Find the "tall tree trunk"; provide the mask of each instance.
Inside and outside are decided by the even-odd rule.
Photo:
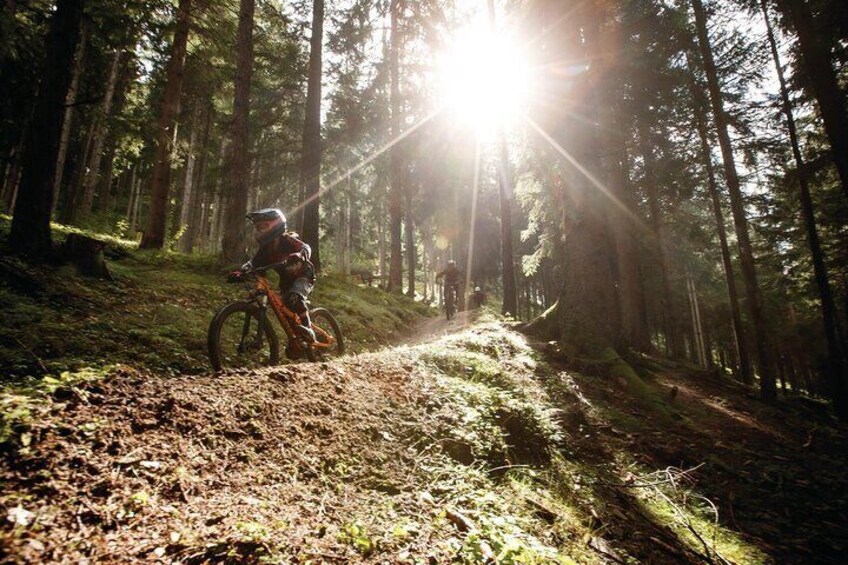
[[[16,198],[9,242],[15,252],[40,258],[49,255],[52,245],[50,227],[54,182],[64,110],[63,105],[71,79],[73,60],[80,33],[80,26],[85,0],[57,0],[45,46],[46,51],[44,71],[35,103],[35,110],[26,135],[27,142],[22,155],[23,172],[19,193]]]
[[[303,216],[302,227],[304,241],[312,247],[311,259],[316,269],[320,271],[319,227],[320,219],[320,183],[322,152],[321,127],[322,67],[324,0],[313,0],[313,13],[308,74],[307,95],[303,137],[303,148],[301,168],[301,190],[304,199],[301,203]]]
[[[799,145],[794,117],[777,45],[770,20],[765,0],[761,0],[761,7],[765,23],[770,47],[779,80],[782,107],[786,120],[790,143],[798,174],[801,210],[813,261],[815,279],[821,301],[822,317],[828,352],[828,363],[827,370],[836,410],[841,420],[848,421],[848,394],[845,356],[838,333],[837,312],[821,247],[815,220],[813,203],[809,188],[808,177]]]
[[[181,249],[186,253],[191,253],[197,241],[204,216],[204,212],[207,201],[208,188],[206,184],[209,142],[212,120],[212,108],[206,108],[203,114],[205,118],[199,155],[196,166],[198,179],[192,193],[192,198],[189,204],[190,212],[187,220],[188,224],[181,242]]]
[[[414,233],[414,223],[412,207],[412,184],[408,178],[406,184],[405,230],[407,269],[407,289],[406,294],[413,299],[415,296],[415,278],[416,252]]]
[[[191,17],[192,0],[179,0],[176,17],[176,27],[166,74],[166,84],[156,133],[154,170],[152,176],[151,195],[145,231],[140,246],[144,249],[160,249],[164,246],[167,216],[167,210],[170,188],[173,131],[180,101],[181,90]]]
[[[797,35],[804,69],[818,103],[827,136],[828,136],[844,194],[848,197],[848,112],[846,108],[845,97],[840,88],[829,47],[825,44],[822,34],[818,32],[807,0],[779,0],[779,5],[794,27]]]
[[[402,236],[401,232],[403,213],[402,205],[403,191],[402,185],[404,164],[401,143],[395,143],[390,150],[389,223],[390,241],[391,239],[390,254],[389,279],[387,289],[391,292],[402,293]],[[399,18],[404,5],[404,0],[391,0],[391,25],[390,72],[391,76],[390,95],[391,116],[390,121],[391,139],[397,139],[401,132],[401,111],[399,65],[399,59],[402,41],[399,32]]]
[[[517,314],[517,293],[515,269],[513,260],[512,223],[511,217],[512,195],[509,156],[503,127],[498,127],[497,140],[500,163],[499,197],[501,228],[501,253],[503,293],[502,314]],[[493,35],[497,33],[494,0],[488,0],[488,15],[490,31]]]
[[[89,26],[84,19],[81,23],[81,32],[73,62],[71,82],[65,100],[65,108],[55,173],[51,213],[55,213],[61,191],[62,184],[75,106],[80,79],[84,65]]]
[[[749,310],[754,327],[754,334],[760,371],[762,398],[767,401],[775,401],[777,394],[770,351],[767,340],[766,322],[748,229],[748,223],[744,209],[744,203],[734,159],[728,128],[728,118],[725,112],[716,69],[708,37],[706,16],[701,0],[692,0],[695,15],[698,39],[706,76],[724,163],[725,177],[729,192],[739,248]]]
[[[682,358],[685,353],[680,339],[681,333],[677,319],[668,258],[668,244],[661,212],[656,174],[651,131],[645,115],[649,104],[637,114],[637,124],[639,144],[643,159],[644,167],[644,188],[648,201],[653,236],[656,242],[656,249],[663,290],[660,299],[660,313],[663,321],[662,326],[666,338],[667,352],[675,357]]]
[[[566,156],[571,148],[574,155],[568,167],[571,179],[568,187],[569,213],[565,223],[562,252],[564,259],[562,284],[557,311],[558,324],[562,341],[578,355],[595,356],[619,341],[619,328],[615,302],[614,277],[611,269],[613,252],[607,222],[608,200],[596,184],[600,171],[599,129],[597,123],[598,97],[608,85],[603,82],[607,75],[600,64],[586,72],[569,90],[583,109],[579,118],[569,114],[560,114],[558,132],[568,137],[567,143],[559,143],[550,136],[545,139],[561,148]],[[561,25],[567,27],[558,34],[555,56],[559,58],[582,48],[587,58],[594,59],[602,51],[598,36],[600,24],[594,5],[590,4],[566,4],[558,8],[560,15],[568,14]]]
[[[225,262],[239,261],[244,253],[245,215],[247,211],[247,201],[249,194],[250,164],[248,128],[249,110],[249,100],[253,62],[253,29],[255,0],[240,0],[240,7],[238,33],[237,56],[231,162],[230,160],[227,206],[225,217],[226,224],[222,244],[222,257]]]
[[[109,121],[111,117],[112,104],[120,66],[121,50],[116,50],[113,56],[100,110],[95,118],[97,124],[95,128],[91,159],[86,169],[83,186],[83,196],[75,219],[84,219],[90,215],[93,207],[95,192],[98,184],[100,167],[103,154],[103,149],[109,130]]]
[[[703,92],[695,82],[694,70],[689,60],[689,85],[693,99],[693,108],[696,121],[696,127],[699,135],[701,154],[707,174],[707,182],[720,243],[722,261],[730,305],[736,351],[739,362],[739,377],[744,383],[749,385],[753,383],[753,374],[744,334],[741,312],[730,250],[726,234],[725,221],[716,180],[712,159],[712,152],[710,147],[706,111],[707,102]]]
[[[604,144],[610,149],[605,167],[608,177],[607,183],[612,194],[619,201],[619,206],[611,207],[611,228],[616,252],[619,316],[621,321],[622,345],[643,352],[651,351],[652,346],[648,329],[644,290],[640,271],[637,232],[637,223],[634,212],[636,208],[633,198],[627,167],[628,158],[626,144],[627,129],[622,118],[623,111],[614,109],[609,100],[606,104],[610,125],[603,130],[608,134]],[[545,309],[549,306],[547,299],[549,294],[547,286],[543,284]],[[542,276],[544,283],[548,277]],[[616,95],[621,91],[615,90]]]
[[[180,209],[180,214],[175,231],[175,233],[183,232],[180,236],[180,248],[184,250],[184,242],[187,238],[187,226],[191,213],[191,206],[194,188],[198,131],[200,128],[201,112],[198,107],[194,112],[191,125],[191,130],[189,134],[189,142],[188,153],[186,157],[186,167]]]

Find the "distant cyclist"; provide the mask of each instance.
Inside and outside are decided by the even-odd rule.
[[[459,299],[461,286],[463,277],[463,273],[457,267],[455,260],[449,260],[447,264],[446,268],[436,274],[436,281],[444,277],[444,293],[446,305],[448,308],[448,318],[452,317],[453,312],[457,307],[457,303]]]
[[[252,222],[255,232],[255,237],[260,246],[252,259],[230,274],[230,279],[239,280],[245,271],[275,264],[274,270],[278,273],[280,281],[280,290],[287,307],[300,317],[302,325],[295,329],[312,342],[316,339],[311,326],[307,305],[307,299],[314,286],[315,278],[314,267],[310,261],[311,249],[309,245],[302,241],[296,233],[287,231],[287,220],[279,208],[265,208],[247,214],[247,219]]]
[[[487,299],[486,293],[480,288],[482,287],[476,286],[471,296],[471,308],[477,308],[482,307],[486,303]]]
[[[443,276],[445,280],[445,286],[453,286],[458,290],[462,280],[463,273],[457,267],[455,260],[449,260],[445,269],[437,273],[436,280],[440,280]]]

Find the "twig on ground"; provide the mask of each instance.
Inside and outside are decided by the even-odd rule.
[[[34,358],[44,372],[44,373],[48,373],[48,369],[39,357],[35,354],[33,350],[22,342],[22,341],[15,337],[14,340],[26,351]]]

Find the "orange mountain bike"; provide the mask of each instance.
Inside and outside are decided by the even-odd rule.
[[[344,342],[341,330],[335,317],[325,308],[310,309],[311,326],[316,336],[314,341],[304,337],[294,330],[301,322],[301,318],[287,307],[278,293],[272,289],[264,272],[280,264],[274,264],[246,272],[245,276],[249,292],[248,299],[231,302],[219,309],[211,321],[208,333],[208,348],[212,367],[217,371],[228,368],[252,368],[278,364],[280,360],[280,344],[267,312],[272,311],[287,337],[288,345],[285,350],[288,357],[294,359],[304,356],[310,361],[318,361],[340,355],[344,352]]]

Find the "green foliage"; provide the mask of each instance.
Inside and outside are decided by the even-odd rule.
[[[20,262],[17,268],[25,269],[38,291],[25,292],[0,282],[0,307],[4,309],[5,322],[0,330],[0,366],[7,378],[19,378],[31,375],[55,374],[88,366],[101,367],[116,363],[123,363],[167,373],[202,372],[209,370],[206,348],[206,330],[215,311],[229,301],[245,296],[244,287],[224,284],[224,272],[214,255],[188,255],[165,251],[133,251],[135,243],[63,226],[55,225],[56,234],[75,232],[84,233],[104,241],[117,253],[107,252],[107,262],[115,282],[80,277],[72,267],[30,267]],[[427,306],[376,289],[362,288],[332,277],[320,278],[311,297],[313,304],[327,307],[336,314],[344,332],[348,350],[354,353],[388,345],[400,334],[432,312]],[[0,234],[9,225],[0,220]]]

